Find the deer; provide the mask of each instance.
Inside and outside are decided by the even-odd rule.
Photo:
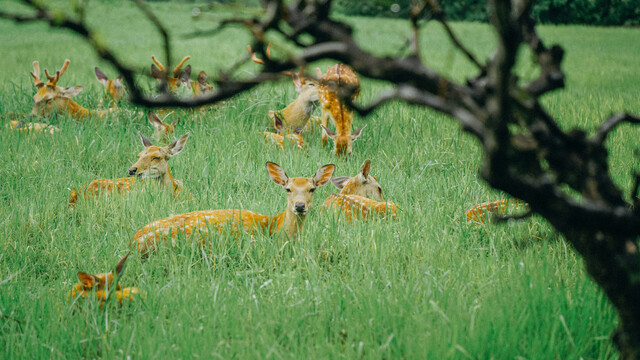
[[[170,141],[170,139],[173,135],[175,127],[180,121],[180,119],[174,119],[171,124],[163,122],[156,114],[149,110],[148,115],[148,119],[154,128],[154,132],[151,138],[157,142],[166,143]]]
[[[194,96],[202,95],[213,90],[213,86],[209,84],[207,74],[203,71],[200,72],[195,82],[190,79],[191,73],[191,65],[187,65],[183,70],[182,68],[187,60],[191,58],[190,56],[186,56],[181,61],[173,70],[173,77],[168,77],[168,89],[175,91],[179,89],[183,86],[191,90]],[[156,57],[152,54],[152,59],[155,64],[151,64],[151,69],[152,77],[160,81],[164,79],[166,75],[166,71],[164,65],[158,61]]]
[[[138,160],[129,168],[128,172],[132,177],[114,179],[101,179],[92,181],[86,188],[84,192],[84,197],[95,196],[102,194],[107,194],[116,191],[120,194],[126,193],[132,190],[137,183],[138,178],[145,180],[153,180],[163,187],[173,192],[174,196],[178,197],[183,187],[182,181],[174,179],[168,166],[168,160],[182,151],[191,133],[185,134],[179,139],[164,147],[154,146],[150,140],[141,133],[139,133],[142,143],[145,148],[138,156]],[[69,206],[72,207],[77,204],[78,194],[77,190],[73,189],[70,194]]]
[[[118,279],[121,277],[125,263],[130,254],[128,254],[118,262],[115,268],[115,277],[113,271],[106,273],[101,273],[96,275],[83,272],[77,272],[79,282],[75,284],[67,297],[69,301],[79,299],[94,298],[100,301],[100,309],[104,306],[109,296],[113,296],[121,306],[124,300],[132,301],[138,296],[143,296],[137,287],[130,287],[122,288],[119,282],[113,285],[114,277]]]
[[[97,79],[105,88],[105,96],[111,97],[111,104],[116,105],[125,95],[125,88],[122,79],[121,75],[114,79],[109,79],[99,67],[95,67],[95,74]],[[103,100],[100,101],[102,104]]]
[[[275,234],[294,240],[302,229],[304,222],[312,204],[313,194],[317,188],[329,182],[336,165],[330,164],[320,167],[312,177],[298,177],[290,178],[282,167],[272,162],[267,162],[266,166],[268,174],[272,181],[284,188],[287,194],[287,204],[284,212],[274,216],[263,215],[252,211],[237,209],[205,210],[176,215],[149,223],[138,230],[131,241],[131,245],[144,255],[154,250],[157,244],[182,234],[187,238],[191,237],[194,233],[199,233],[206,238],[211,230],[223,235],[229,228],[235,233],[242,231],[252,235],[257,232],[268,233],[270,237]]]
[[[323,75],[320,68],[316,68],[319,85],[318,89],[319,99],[321,106],[321,125],[323,132],[321,142],[323,148],[327,143],[329,138],[333,140],[334,144],[334,153],[339,156],[351,153],[353,143],[360,135],[365,126],[352,132],[353,110],[343,102],[340,94],[345,88],[351,92],[350,99],[352,103],[356,101],[360,91],[360,83],[357,75],[349,66],[342,64],[338,64],[329,67],[327,73]],[[327,126],[330,118],[336,126],[336,132],[329,130]]]
[[[58,127],[44,123],[30,122],[26,122],[23,120],[17,121],[19,120],[10,120],[9,125],[10,129],[20,131],[27,133],[36,132],[47,132],[52,135],[61,130]]]
[[[274,114],[274,126],[276,129],[277,133],[270,132],[264,131],[265,139],[265,144],[270,140],[276,144],[280,149],[284,149],[285,145],[285,138],[289,140],[296,145],[298,149],[303,149],[304,145],[304,140],[301,135],[303,129],[301,128],[297,129],[293,134],[285,134],[282,119],[276,114]]]
[[[519,199],[504,199],[502,200],[487,202],[476,205],[465,211],[466,222],[470,224],[480,225],[488,223],[491,219],[487,217],[487,214],[503,215],[510,211],[529,211],[530,207],[529,204]]]
[[[79,120],[92,117],[100,118],[112,112],[112,108],[105,110],[90,110],[83,107],[71,99],[79,94],[84,88],[80,86],[65,88],[56,86],[60,78],[66,71],[70,63],[70,59],[66,59],[61,69],[57,71],[55,75],[51,76],[45,68],[44,72],[48,80],[46,83],[40,80],[40,69],[38,60],[32,63],[34,72],[30,73],[34,80],[34,84],[37,90],[33,98],[35,103],[30,115],[34,116],[47,116],[53,113],[66,113],[77,118]]]
[[[363,164],[360,173],[352,177],[333,177],[331,180],[335,187],[341,190],[339,194],[331,194],[325,201],[322,208],[326,210],[332,209],[333,211],[342,212],[349,223],[355,218],[366,219],[373,215],[379,216],[384,218],[388,216],[392,219],[396,219],[397,207],[394,203],[385,201],[382,189],[375,177],[369,175],[371,162],[368,158]]]
[[[312,117],[312,113],[314,109],[314,103],[319,100],[318,87],[316,82],[304,76],[304,67],[298,73],[285,71],[281,72],[284,75],[291,77],[294,84],[295,90],[298,94],[297,98],[283,109],[275,111],[269,109],[268,116],[271,121],[275,122],[276,116],[279,117],[286,132],[291,133],[307,127],[309,121]],[[264,64],[264,61],[260,59],[253,53],[250,44],[247,48],[254,63]],[[267,49],[267,57],[270,58],[270,43]]]

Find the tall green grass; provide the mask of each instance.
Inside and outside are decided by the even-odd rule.
[[[186,188],[180,199],[147,187],[123,197],[81,200],[74,211],[67,210],[68,191],[98,178],[124,177],[142,147],[137,131],[150,135],[153,129],[143,117],[122,115],[81,123],[62,115],[48,120],[62,130],[53,136],[10,131],[3,123],[0,132],[0,357],[9,358],[280,358],[476,358],[481,359],[616,358],[609,336],[616,326],[615,313],[598,287],[589,279],[577,254],[545,221],[537,216],[525,221],[477,228],[460,223],[463,211],[477,203],[506,197],[483,183],[477,175],[481,154],[475,139],[461,132],[455,121],[427,109],[390,103],[365,119],[356,117],[355,128],[367,124],[349,159],[338,159],[320,146],[319,131],[307,136],[308,149],[280,151],[264,143],[261,133],[267,128],[266,111],[284,106],[296,97],[290,82],[284,81],[246,92],[194,119],[185,110],[175,135],[192,134],[183,152],[169,161],[174,177],[183,181]],[[137,229],[153,220],[188,211],[224,208],[241,208],[274,215],[284,210],[286,193],[268,178],[264,165],[269,160],[282,165],[290,176],[310,176],[323,164],[336,163],[336,176],[355,175],[366,158],[372,159],[372,174],[378,176],[386,197],[403,208],[398,220],[347,223],[316,210],[325,197],[336,190],[327,185],[315,192],[315,207],[295,242],[264,236],[215,236],[213,246],[204,248],[180,239],[143,262],[138,255],[130,257],[121,283],[145,290],[147,298],[125,307],[70,304],[65,298],[80,271],[98,273],[110,269],[129,249],[129,241]],[[590,132],[610,113],[624,110],[640,113],[640,69],[633,63],[639,52],[639,30],[578,27],[540,27],[540,31],[547,43],[556,42],[566,48],[567,89],[545,97],[544,101],[563,128],[578,127]],[[86,87],[77,102],[95,108],[104,91],[92,74],[96,64],[112,77],[113,70],[98,60],[90,48],[74,35],[39,24],[16,25],[2,20],[0,28],[0,112],[29,112],[32,106],[31,61],[39,60],[42,68],[58,68],[66,57],[73,62],[58,85]],[[208,29],[227,13],[205,12],[198,21],[190,17],[192,5],[164,3],[150,5],[173,32],[174,61],[188,54],[195,72],[204,70],[211,74],[230,66],[230,60],[243,55],[249,36],[237,29],[209,38],[187,39],[182,36],[196,29]],[[151,54],[161,55],[160,37],[130,2],[98,2],[88,8],[89,21],[130,64],[148,70]],[[436,23],[427,25],[421,37],[424,62],[459,81],[474,73],[471,64],[453,49]],[[399,54],[410,27],[403,21],[349,18],[363,47],[385,55]],[[627,191],[631,186],[629,174],[638,168],[632,151],[638,146],[638,129],[621,125],[608,142],[614,179]],[[480,58],[488,57],[495,42],[487,25],[460,23],[453,27]],[[363,79],[362,102],[368,102],[388,85]],[[517,67],[524,80],[537,75],[525,50]],[[242,71],[257,71],[255,65],[246,65]]]

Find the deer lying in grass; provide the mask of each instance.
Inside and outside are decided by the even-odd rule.
[[[144,226],[136,232],[132,240],[132,244],[139,252],[146,254],[154,249],[157,243],[163,242],[170,238],[176,238],[180,233],[188,238],[195,232],[207,237],[210,230],[221,233],[230,228],[235,233],[242,231],[252,234],[259,231],[270,234],[281,233],[291,239],[295,239],[297,234],[302,228],[304,221],[312,203],[313,193],[317,187],[324,185],[329,181],[334,170],[335,166],[331,164],[321,167],[312,178],[301,177],[289,178],[283,169],[275,163],[267,162],[266,167],[271,179],[286,190],[288,202],[285,211],[275,216],[262,215],[251,211],[238,209],[210,210],[192,212],[173,216],[153,222]]]
[[[95,117],[99,118],[111,113],[114,109],[102,110],[89,110],[74,102],[71,98],[78,95],[83,89],[81,86],[66,88],[58,87],[57,84],[60,78],[65,72],[71,61],[67,59],[60,70],[56,71],[56,75],[51,77],[46,69],[44,71],[48,81],[45,83],[39,79],[40,73],[40,69],[38,61],[33,62],[34,72],[31,73],[37,91],[33,98],[35,103],[31,113],[32,116],[47,116],[53,113],[66,113],[80,120],[91,117]]]
[[[289,140],[296,145],[298,149],[302,149],[304,146],[304,141],[301,135],[303,129],[297,129],[294,133],[290,134],[285,134],[282,119],[276,114],[274,114],[274,126],[277,132],[278,133],[268,132],[264,131],[265,139],[266,144],[269,140],[275,143],[279,148],[284,149],[285,147],[285,138]]]
[[[100,309],[104,306],[109,296],[113,297],[121,306],[124,300],[132,301],[136,297],[141,295],[140,289],[133,287],[122,288],[119,282],[114,285],[114,278],[120,278],[124,269],[124,265],[129,255],[127,255],[119,261],[115,268],[115,277],[113,271],[95,275],[83,272],[78,272],[78,277],[80,281],[73,287],[68,296],[68,300],[72,300],[90,298],[94,298],[100,301]]]
[[[136,177],[121,178],[113,180],[109,179],[101,179],[92,181],[86,188],[84,192],[84,197],[93,196],[110,193],[116,190],[120,194],[126,193],[134,188],[138,178],[145,180],[154,180],[166,189],[170,189],[177,197],[183,186],[182,182],[173,178],[168,166],[168,160],[182,151],[189,137],[189,132],[166,147],[154,146],[148,138],[139,133],[145,148],[138,156],[138,161],[129,168],[129,175],[136,175]],[[69,206],[73,206],[77,203],[78,195],[77,190],[73,189],[70,195]]]
[[[353,177],[337,177],[331,179],[332,183],[341,190],[340,194],[331,194],[325,201],[323,205],[323,209],[330,209],[344,214],[347,221],[351,222],[353,218],[365,219],[374,215],[382,217],[390,216],[392,219],[396,219],[397,208],[394,203],[385,201],[383,195],[382,190],[375,177],[369,175],[371,163],[368,159],[364,163],[360,173]]]
[[[334,143],[334,154],[339,155],[350,154],[352,151],[352,144],[360,135],[364,127],[352,132],[353,112],[342,100],[340,96],[340,92],[345,91],[351,91],[351,102],[355,102],[360,90],[360,85],[358,77],[354,71],[348,66],[343,64],[338,64],[329,67],[327,73],[323,75],[318,67],[317,69],[318,81],[318,93],[322,111],[321,120],[321,126],[323,130],[321,143],[323,147],[328,143],[327,137],[331,138]],[[327,128],[329,117],[335,125],[336,129],[335,133]]]
[[[213,90],[213,86],[209,84],[207,74],[203,71],[200,72],[197,78],[197,82],[190,79],[191,73],[191,64],[182,69],[185,62],[190,59],[190,56],[186,56],[181,61],[173,70],[173,77],[168,77],[168,88],[171,90],[176,91],[183,87],[185,87],[191,91],[193,96],[199,96]],[[151,64],[151,69],[152,77],[160,81],[165,79],[166,73],[164,65],[157,60],[155,56],[152,56],[152,59],[155,64]]]
[[[529,211],[530,209],[529,204],[519,199],[506,199],[479,204],[474,206],[466,211],[465,212],[466,222],[478,225],[485,224],[492,219],[486,215],[504,215],[512,211],[514,212]]]
[[[10,129],[24,132],[28,133],[33,132],[47,132],[52,135],[56,132],[60,131],[60,129],[52,125],[44,123],[25,122],[24,120],[19,121],[17,120],[10,120],[9,125]]]
[[[149,110],[148,115],[148,121],[152,124],[154,128],[154,132],[152,136],[152,139],[157,142],[166,143],[170,141],[173,136],[175,125],[177,125],[180,121],[179,117],[177,120],[174,119],[171,124],[163,122],[156,114]]]
[[[305,77],[303,72],[302,68],[298,73],[294,73],[286,71],[281,73],[291,77],[295,87],[295,91],[299,94],[297,98],[285,108],[277,111],[269,110],[268,116],[271,121],[275,122],[276,116],[280,118],[284,128],[285,132],[292,133],[301,129],[305,129],[308,125],[309,121],[312,117],[312,113],[314,108],[314,102],[317,102],[319,99],[317,83],[314,81]],[[264,61],[258,58],[251,50],[251,46],[246,46],[249,52],[253,61],[259,64],[264,64]],[[270,43],[267,49],[267,57],[270,57]]]
[[[113,106],[117,104],[125,95],[125,89],[124,85],[122,81],[122,76],[119,76],[115,79],[108,79],[102,70],[95,66],[95,71],[96,77],[101,84],[105,86],[105,97],[111,98],[110,105]],[[100,101],[101,105],[103,102],[103,98]]]

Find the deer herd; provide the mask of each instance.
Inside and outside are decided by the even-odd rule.
[[[314,193],[317,188],[330,182],[341,192],[329,196],[323,202],[320,212],[335,214],[348,222],[373,218],[396,219],[398,209],[396,204],[385,200],[382,189],[376,178],[370,174],[371,161],[366,159],[359,173],[354,176],[334,177],[335,164],[322,165],[311,177],[289,177],[283,168],[272,162],[266,162],[266,170],[271,180],[286,191],[287,201],[282,212],[273,216],[265,215],[245,209],[222,209],[195,211],[171,216],[154,221],[139,228],[132,237],[130,247],[145,257],[152,255],[157,247],[177,238],[211,244],[213,235],[226,233],[254,235],[260,233],[294,239],[301,230],[311,207]],[[345,100],[356,101],[360,91],[360,82],[356,73],[346,64],[331,65],[323,75],[319,68],[315,79],[304,74],[303,69],[296,73],[284,73],[292,78],[297,94],[296,99],[283,109],[268,112],[266,116],[273,125],[274,132],[265,132],[265,141],[274,143],[281,148],[303,149],[305,145],[303,134],[311,134],[318,121],[322,130],[321,145],[326,146],[330,138],[333,142],[333,151],[338,157],[352,154],[354,144],[365,127],[352,131],[353,109]],[[190,136],[188,132],[175,141],[171,141],[178,119],[169,124],[164,121],[173,114],[168,110],[161,110],[157,114],[149,110],[147,117],[154,129],[153,142],[142,134],[138,134],[144,149],[138,154],[137,159],[128,169],[130,177],[115,179],[99,179],[70,191],[69,206],[73,210],[81,199],[93,198],[113,192],[123,195],[134,190],[142,183],[150,183],[178,198],[184,185],[172,176],[168,160],[182,152]],[[45,69],[46,82],[40,80],[41,73],[38,61],[34,61],[32,76],[36,90],[31,116],[46,116],[56,113],[66,114],[80,121],[90,118],[99,118],[118,112],[118,105],[126,96],[126,90],[121,78],[110,79],[96,66],[95,71],[96,78],[105,88],[105,101],[101,101],[101,109],[88,109],[71,99],[83,90],[82,86],[61,87],[57,84],[69,67],[71,60],[65,60],[63,66],[52,75]],[[112,296],[120,303],[133,299],[141,293],[136,287],[121,288],[118,282],[128,255],[115,266],[115,271],[95,275],[78,272],[78,282],[68,296],[74,300],[91,297],[100,301],[101,307]],[[169,75],[161,62],[152,55],[151,75],[171,91],[180,91],[189,96],[199,96],[213,90],[204,71],[200,72],[196,81],[191,81],[191,65],[184,66],[191,57],[185,56]],[[485,212],[505,213],[508,203],[498,202],[478,205],[466,212],[467,222],[486,223]],[[58,132],[57,128],[46,124],[12,120],[9,126],[15,130]],[[315,105],[319,101],[322,115],[318,118],[312,115]],[[264,63],[254,55],[249,47],[253,62]],[[335,132],[329,128],[329,119],[335,125]],[[515,205],[521,209],[528,205],[520,202]]]

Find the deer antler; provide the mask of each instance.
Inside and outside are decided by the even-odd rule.
[[[256,54],[252,51],[252,49],[250,45],[247,45],[247,49],[249,53],[251,56],[252,61],[259,64],[264,64],[264,62],[263,60],[258,58]],[[267,59],[270,59],[270,55],[271,43],[269,43],[266,51]]]
[[[66,59],[61,69],[56,71],[56,75],[54,76],[49,75],[48,70],[46,69],[44,70],[45,74],[48,79],[50,84],[55,86],[57,83],[59,79],[66,71],[70,63],[70,59]],[[34,67],[35,69],[35,64]]]
[[[161,71],[165,71],[165,69],[163,65],[156,59],[154,55],[151,56],[151,57],[153,61],[158,67]]]
[[[39,79],[40,71],[39,62],[37,61],[33,61],[33,63],[32,63],[34,71],[30,73],[31,75],[34,79],[34,83],[36,87],[38,87],[42,85],[44,83]]]
[[[178,78],[180,75],[180,71],[185,62],[190,59],[190,56],[187,56],[182,59],[182,61],[173,69],[174,77]]]

